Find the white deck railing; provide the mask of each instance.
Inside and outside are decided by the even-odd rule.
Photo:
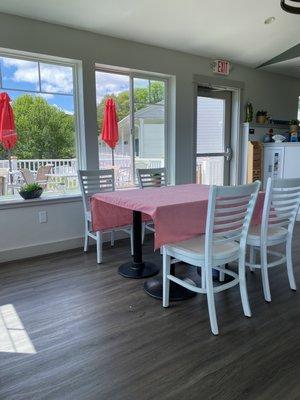
[[[78,187],[77,175],[78,165],[77,159],[20,159],[12,158],[12,170],[14,171],[13,178],[16,184],[19,184],[23,182],[20,170],[25,168],[29,170],[35,175],[40,167],[46,165],[52,165],[53,167],[51,171],[52,177],[50,178],[47,186],[48,190],[54,191],[67,190],[76,190]],[[115,171],[116,185],[118,188],[131,186],[133,181],[132,170],[132,160],[130,156],[115,155]],[[136,168],[157,168],[163,166],[164,160],[156,158],[147,159],[135,158],[135,164]],[[99,154],[99,167],[103,169],[112,167],[112,163],[111,154]],[[9,160],[0,160],[0,168],[8,170],[9,168]]]

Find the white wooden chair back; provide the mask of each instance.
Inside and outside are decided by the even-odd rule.
[[[22,168],[24,169],[20,169],[22,176],[24,180],[25,184],[31,184],[35,182],[33,173],[28,169],[26,168]]]
[[[292,234],[300,203],[300,178],[284,179],[276,179],[268,178],[263,211],[261,229],[261,237],[267,239],[268,228],[281,227],[286,228],[290,234]]]
[[[209,196],[208,208],[206,225],[205,246],[205,259],[208,267],[212,265],[213,250],[213,246],[219,244],[224,244],[227,242],[238,241],[240,244],[240,251],[244,250],[246,246],[246,240],[259,190],[260,182],[257,181],[251,184],[238,186],[211,186]]]
[[[138,182],[140,189],[142,189],[152,187],[159,187],[166,186],[167,184],[167,178],[166,169],[164,168],[154,168],[150,169],[139,169],[135,170],[137,171]]]
[[[78,175],[79,183],[82,194],[84,209],[85,213],[86,212],[90,211],[90,200],[91,196],[97,193],[102,192],[111,192],[115,190],[114,175],[114,169],[107,169],[105,170],[79,170]]]

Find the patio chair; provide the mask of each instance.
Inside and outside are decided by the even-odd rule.
[[[41,184],[39,185],[43,187],[43,189],[46,188],[48,182],[49,176],[50,173],[53,167],[50,163],[49,165],[45,165],[38,168],[36,177],[35,182]]]
[[[291,289],[296,291],[296,285],[293,271],[292,254],[292,244],[293,232],[300,202],[300,178],[288,179],[273,179],[269,178],[267,184],[261,225],[251,227],[248,234],[247,243],[250,247],[250,261],[246,264],[253,272],[255,268],[261,270],[264,297],[267,302],[271,302],[271,297],[268,273],[268,269],[285,263],[286,265],[289,283]],[[285,255],[278,251],[268,250],[271,246],[277,246],[280,244],[285,244]],[[260,263],[256,263],[256,250],[260,250]],[[268,261],[268,255],[276,256],[274,261]]]
[[[84,244],[84,252],[87,252],[89,243],[88,242],[90,237],[96,241],[97,249],[97,263],[102,263],[102,253],[103,233],[111,233],[111,246],[114,246],[114,235],[115,231],[122,231],[126,233],[130,236],[131,250],[131,254],[133,254],[133,235],[131,226],[127,226],[116,228],[112,230],[92,232],[91,220],[90,199],[94,194],[101,192],[111,192],[115,190],[114,175],[114,169],[107,169],[105,170],[78,170],[78,178],[83,200],[84,212],[85,233]]]
[[[8,187],[7,187],[9,180],[9,169],[7,168],[0,168],[1,187],[1,194],[4,195],[8,192],[7,191]]]
[[[151,169],[136,169],[137,174],[138,182],[140,189],[144,189],[152,187],[161,187],[167,185],[167,179],[166,168],[155,168]],[[152,232],[155,232],[154,224],[151,220],[150,222],[146,222],[143,226],[142,231],[142,238],[144,241],[145,229],[146,229]]]
[[[32,172],[28,169],[27,168],[23,168],[19,170],[21,173],[25,184],[31,184],[35,182],[34,176]]]
[[[205,235],[200,235],[188,240],[163,246],[163,307],[169,307],[169,290],[171,281],[197,293],[206,294],[211,328],[213,335],[219,334],[216,314],[214,294],[220,292],[239,284],[242,305],[245,316],[251,317],[251,312],[248,300],[246,284],[245,266],[246,244],[249,227],[261,182],[257,181],[251,184],[240,186],[211,186],[209,196]],[[201,267],[201,287],[195,286],[175,276],[170,273],[171,257],[186,263],[197,268]],[[232,281],[221,283],[214,287],[213,280],[213,268],[232,277]],[[238,273],[219,266],[238,260]]]

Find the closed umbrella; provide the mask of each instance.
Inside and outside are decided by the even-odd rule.
[[[118,126],[118,120],[116,110],[116,105],[113,99],[109,98],[106,100],[103,117],[103,122],[101,134],[101,138],[112,150],[112,164],[114,167],[114,149],[117,144],[119,139]]]
[[[12,171],[11,158],[11,151],[15,146],[17,142],[17,136],[14,119],[13,110],[10,103],[10,98],[7,93],[3,92],[4,93],[0,93],[0,141],[3,147],[8,151],[9,167],[10,171]],[[12,181],[12,175],[11,177],[11,183]]]

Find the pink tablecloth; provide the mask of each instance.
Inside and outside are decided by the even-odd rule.
[[[155,248],[157,249],[164,244],[175,242],[188,239],[194,236],[205,232],[209,187],[208,185],[188,184],[156,188],[151,188],[140,190],[125,190],[100,194],[95,194],[91,199],[92,224],[94,231],[108,229],[130,224],[132,223],[132,210],[139,211],[152,218],[155,225]],[[260,224],[264,195],[259,195],[253,218],[253,224]]]

